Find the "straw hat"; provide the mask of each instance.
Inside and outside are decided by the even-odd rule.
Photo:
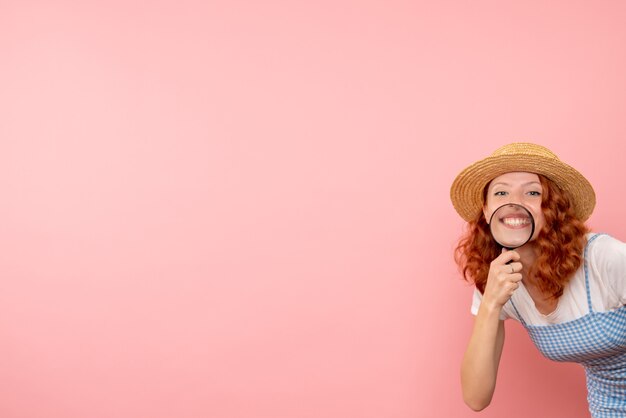
[[[482,210],[483,204],[483,192],[486,185],[494,178],[508,172],[530,172],[543,175],[551,180],[561,189],[569,193],[572,199],[574,211],[579,219],[585,221],[591,214],[595,205],[595,193],[589,181],[575,169],[559,160],[557,156],[545,147],[530,143],[512,143],[497,149],[492,155],[469,166],[458,175],[451,186],[450,195],[454,207],[461,217],[467,221],[474,220]]]

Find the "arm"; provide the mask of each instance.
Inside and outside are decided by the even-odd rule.
[[[503,252],[503,253],[491,263],[484,294],[475,321],[471,337],[461,365],[461,379],[464,402],[473,410],[479,411],[485,408],[490,404],[495,388],[498,369],[505,338],[504,321],[500,320],[500,314],[504,305],[519,286],[522,276],[519,272],[523,267],[518,261],[520,256],[514,251]]]
[[[482,303],[477,314],[472,334],[462,362],[461,371],[461,379],[464,401],[472,410],[479,411],[485,408],[490,404],[495,388],[497,373],[505,337],[504,322],[498,318],[500,309],[491,308]]]

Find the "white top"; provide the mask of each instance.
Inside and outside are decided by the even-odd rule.
[[[598,237],[589,245],[588,252],[589,283],[593,309],[598,312],[608,311],[623,306],[626,302],[626,244],[608,235],[603,235]],[[520,281],[520,286],[514,293],[512,298],[520,314],[528,325],[545,325],[565,322],[576,319],[589,313],[586,294],[584,269],[582,264],[571,279],[566,285],[563,294],[559,299],[557,307],[551,314],[544,315],[537,311],[535,304],[524,285]],[[507,302],[501,311],[500,319],[504,320],[510,318],[519,319],[511,303]],[[482,299],[481,293],[475,288],[471,310],[472,314],[476,315]],[[589,233],[588,238],[593,235]]]

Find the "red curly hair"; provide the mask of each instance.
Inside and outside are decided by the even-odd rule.
[[[534,243],[538,256],[535,264],[530,272],[542,293],[556,299],[563,294],[564,287],[582,263],[582,255],[586,240],[586,234],[589,230],[584,223],[575,216],[569,194],[557,187],[555,183],[542,175],[538,175],[542,186],[542,208],[546,222],[544,227],[539,233]],[[465,279],[476,286],[480,293],[484,292],[491,261],[500,254],[501,248],[492,237],[484,216],[480,213],[475,220],[468,223],[466,232],[457,245],[454,257]],[[486,198],[487,185],[482,199]]]

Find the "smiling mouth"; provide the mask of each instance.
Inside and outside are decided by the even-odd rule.
[[[532,223],[528,217],[514,216],[505,216],[507,217],[500,218],[500,222],[508,227],[513,229],[524,228],[530,225]]]

